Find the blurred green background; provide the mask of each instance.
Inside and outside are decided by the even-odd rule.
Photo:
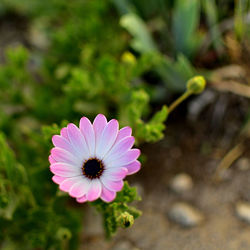
[[[67,204],[68,198],[57,192],[57,188],[50,180],[49,164],[47,159],[51,146],[51,136],[68,122],[78,122],[83,115],[92,119],[99,113],[105,114],[109,119],[117,118],[122,126],[130,125],[138,143],[155,142],[163,138],[167,111],[165,104],[168,104],[185,90],[187,80],[198,74],[203,74],[213,87],[225,77],[217,69],[232,64],[249,65],[250,18],[249,13],[250,4],[248,0],[191,0],[187,1],[177,0],[105,0],[101,1],[93,0],[0,0],[0,159],[0,249],[64,249],[77,249],[79,234],[81,227],[81,208]],[[229,85],[228,89],[223,85],[225,91],[235,92]]]

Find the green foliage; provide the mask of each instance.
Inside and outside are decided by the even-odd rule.
[[[173,15],[172,30],[173,33],[175,46],[177,51],[182,53],[189,57],[194,56],[195,51],[199,45],[200,39],[199,35],[196,32],[199,24],[200,4],[200,0],[191,0],[187,1],[177,0],[175,3]]]
[[[14,104],[19,104],[24,103],[29,105],[29,95],[28,90],[24,88],[24,83],[30,80],[30,75],[28,71],[27,71],[29,55],[27,50],[21,46],[14,49],[10,48],[6,50],[6,61],[5,65],[0,68],[0,88],[1,86],[0,99],[5,101],[5,106],[8,102],[9,105]],[[11,82],[14,84],[9,84]]]
[[[119,112],[132,101],[132,90],[143,90],[145,85],[139,77],[153,66],[152,58],[147,55],[136,58],[122,47],[125,42],[115,38],[110,42],[109,36],[120,36],[120,30],[119,25],[111,25],[113,16],[108,14],[111,10],[108,2],[98,3],[75,1],[69,5],[67,1],[44,1],[42,6],[39,1],[34,1],[31,7],[28,0],[21,3],[15,0],[6,2],[6,12],[15,10],[23,15],[28,15],[31,20],[30,25],[38,34],[48,40],[45,44],[47,53],[36,50],[32,51],[20,46],[6,50],[4,64],[0,65],[0,128],[2,132],[0,138],[0,176],[1,180],[0,191],[0,244],[6,249],[77,249],[82,217],[82,212],[67,202],[69,197],[58,191],[57,186],[52,182],[48,159],[49,151],[52,146],[51,137],[70,121],[74,122],[84,115],[93,117],[98,113],[105,113],[111,118],[115,117],[119,118]],[[132,214],[135,219],[138,213],[136,209],[130,207],[125,203],[137,198],[126,188],[119,200],[120,211]],[[128,125],[129,117],[124,116],[124,125]],[[15,153],[6,145],[6,137]],[[108,45],[100,48],[100,41]],[[109,20],[103,21],[104,16],[110,16]],[[112,220],[113,215],[104,219]],[[52,25],[60,20],[60,25]],[[41,46],[39,42],[34,46]]]
[[[136,200],[140,200],[140,197],[137,195],[136,188],[130,187],[126,181],[122,190],[122,191],[118,192],[115,200],[110,203],[106,203],[100,200],[93,202],[92,205],[95,206],[98,211],[102,214],[104,226],[107,238],[109,238],[116,233],[118,227],[126,228],[132,226],[134,219],[138,218],[141,214],[141,212],[135,208],[126,204]]]
[[[64,210],[66,200],[55,196],[53,199],[45,200],[40,201],[39,193],[34,192],[33,187],[34,183],[30,180],[35,178],[35,173],[30,172],[21,164],[16,160],[13,152],[7,144],[5,136],[1,133],[0,136],[0,145],[1,149],[0,158],[0,178],[1,182],[0,189],[0,225],[1,235],[0,239],[4,246],[4,249],[28,249],[52,247],[54,249],[61,249],[61,245],[68,241],[73,249],[75,249],[77,240],[77,232],[79,231],[81,215],[76,213],[69,208]],[[63,233],[67,236],[65,240]],[[44,184],[41,188],[45,188]],[[48,198],[48,194],[44,198]]]
[[[186,11],[186,4],[184,7],[181,1],[176,8],[177,14],[176,23],[174,23],[175,39],[176,50],[182,52],[177,55],[176,61],[173,61],[171,58],[162,56],[159,52],[149,31],[145,23],[135,14],[129,13],[121,17],[120,21],[122,26],[127,29],[129,33],[134,37],[131,43],[132,48],[143,54],[147,54],[154,58],[155,58],[154,66],[155,70],[160,76],[163,80],[169,90],[176,91],[183,91],[185,88],[185,84],[188,79],[193,76],[195,71],[192,65],[184,54],[190,57],[192,53],[192,49],[195,48],[194,43],[197,43],[198,39],[193,34],[196,27],[198,23],[198,17],[194,21],[192,17],[190,20],[188,13],[181,13]],[[177,21],[181,19],[178,17],[183,15],[187,17],[187,22],[183,22],[187,24],[188,28],[183,27],[183,24],[178,24]],[[196,11],[192,16],[198,15],[198,11],[197,7],[198,2],[194,0],[193,5],[197,6],[189,11]]]
[[[148,142],[155,142],[163,138],[164,136],[164,131],[165,127],[164,123],[166,120],[168,116],[168,108],[165,106],[163,106],[161,110],[155,113],[154,115],[147,124],[139,124],[140,129],[137,130],[139,130],[138,134],[138,138],[146,138],[144,139]]]
[[[66,194],[59,191],[56,185],[52,183],[49,168],[48,155],[52,146],[51,137],[69,122],[77,123],[82,116],[88,116],[91,120],[99,113],[105,114],[109,119],[117,118],[122,127],[128,125],[132,127],[137,144],[145,142],[156,142],[164,136],[165,122],[169,113],[169,108],[161,103],[168,102],[166,94],[184,91],[187,80],[197,74],[199,70],[194,67],[194,60],[198,53],[204,35],[199,28],[200,9],[199,1],[173,1],[149,0],[146,5],[144,0],[101,1],[93,0],[78,0],[2,0],[0,4],[1,23],[8,17],[18,16],[26,26],[22,32],[27,47],[16,43],[16,39],[9,48],[5,48],[4,57],[0,56],[0,181],[0,244],[3,249],[77,249],[82,217],[82,206],[78,209]],[[104,224],[108,238],[114,234],[118,227],[130,227],[141,213],[127,204],[138,199],[135,189],[126,184],[113,203],[105,203],[99,200],[93,203],[103,216]],[[208,10],[209,28],[222,19],[216,5],[209,3]],[[236,21],[239,37],[242,33],[241,22]],[[163,90],[161,94],[163,98],[159,100],[157,93],[159,89]],[[237,15],[241,16],[242,11],[237,11]],[[225,8],[223,16],[229,10]],[[14,19],[13,27],[17,26]]]
[[[41,36],[48,40],[45,44],[47,53],[36,50],[32,51],[20,46],[6,50],[4,64],[0,65],[0,128],[3,132],[0,139],[1,152],[0,157],[1,168],[0,211],[0,242],[5,248],[24,249],[77,249],[82,213],[73,206],[67,203],[68,197],[58,190],[57,186],[52,182],[48,159],[49,151],[52,147],[51,138],[53,134],[59,134],[60,128],[66,125],[67,121],[76,122],[83,115],[93,117],[98,113],[104,113],[110,118],[115,117],[119,119],[122,126],[131,125],[139,142],[153,140],[146,138],[134,121],[145,119],[150,115],[150,98],[153,94],[152,87],[145,83],[141,76],[155,66],[157,58],[148,54],[144,54],[137,58],[132,54],[124,49],[124,42],[114,38],[110,41],[110,35],[120,37],[121,31],[119,25],[111,25],[113,17],[103,23],[103,17],[109,16],[110,8],[108,3],[99,4],[90,2],[83,4],[77,0],[69,7],[66,1],[60,3],[53,0],[52,5],[45,1],[42,7],[36,0],[31,8],[26,0],[22,4],[12,1],[5,4],[6,9],[14,9],[22,14],[27,14],[31,20],[31,27]],[[125,184],[124,190],[118,195],[116,201],[110,204],[102,204],[107,207],[104,218],[109,235],[114,234],[118,226],[132,225],[134,220],[139,216],[140,212],[126,204],[137,198],[135,191]],[[133,115],[129,114],[141,103],[140,111]],[[6,136],[15,153],[6,145]],[[99,40],[107,45],[101,48]],[[162,126],[158,131],[163,131],[163,119],[161,119]],[[53,26],[60,19],[61,25]],[[56,13],[54,17],[49,12]],[[34,46],[41,46],[39,42]],[[65,17],[62,22],[61,16]],[[49,11],[50,6],[54,7]],[[145,122],[145,126],[150,123]]]
[[[126,29],[131,36],[130,44],[131,48],[142,54],[146,53],[150,53],[159,58],[158,63],[155,64],[155,70],[157,74],[165,84],[168,92],[180,92],[184,91],[186,81],[201,70],[194,67],[195,60],[203,57],[208,50],[214,50],[215,60],[217,55],[221,61],[226,55],[225,44],[223,40],[223,31],[233,30],[238,39],[242,40],[246,31],[249,27],[247,20],[247,14],[250,6],[248,0],[243,0],[235,1],[235,5],[233,10],[230,4],[226,4],[222,1],[206,0],[202,1],[196,0],[185,1],[179,0],[172,1],[152,0],[147,1],[147,5],[144,0],[126,0],[118,1],[114,0],[115,5],[121,14],[120,22],[122,27]],[[234,19],[234,28],[232,25],[232,19]],[[234,10],[234,17],[231,16]]]
[[[179,54],[177,57],[176,61],[171,60],[170,58],[163,57],[162,56],[161,61],[156,69],[155,69],[157,73],[161,76],[164,81],[164,82],[168,87],[169,90],[176,91],[182,91],[185,89],[185,85],[187,80],[192,77],[196,74],[196,71],[190,62],[187,57],[186,58],[183,54]]]
[[[248,12],[249,14],[250,5],[250,1],[248,0],[237,0],[235,6],[235,12],[234,25],[236,36],[239,40],[242,40],[246,32],[247,27],[246,26],[246,16]]]
[[[215,48],[217,51],[217,52],[221,54],[222,48],[222,36],[220,31],[217,25],[216,25],[218,21],[218,10],[216,6],[216,4],[214,0],[206,0],[202,2],[206,16],[207,21],[210,28],[210,32],[211,36],[213,42],[212,43]]]
[[[138,79],[138,76],[154,65],[155,63],[150,54],[144,54],[138,59],[136,59],[127,52],[121,57],[122,62],[119,63],[119,61],[109,56],[104,55],[98,60],[89,59],[89,65],[83,65],[83,67],[73,68],[69,71],[71,72],[67,82],[63,88],[65,95],[74,98],[72,105],[74,111],[81,113],[85,112],[88,115],[99,112],[107,114],[111,106],[114,112],[119,115],[119,120],[122,125],[130,125],[134,129],[134,133],[137,139],[141,141],[153,141],[149,131],[156,130],[151,133],[155,133],[161,134],[161,136],[152,136],[155,137],[154,141],[158,140],[162,137],[162,133],[164,126],[163,124],[165,120],[161,120],[161,126],[149,129],[147,134],[142,134],[142,129],[145,130],[145,127],[153,127],[150,123],[145,123],[143,127],[141,126],[143,118],[149,114],[149,106],[150,96],[152,93],[149,88],[145,88],[145,84]],[[90,70],[93,66],[96,69],[94,73]],[[92,82],[95,82],[95,88],[93,88]],[[132,83],[137,79],[137,84]]]
[[[4,136],[1,132],[0,137],[0,145],[1,149],[0,160],[0,173],[1,181],[0,192],[1,202],[0,211],[1,217],[5,219],[5,220],[9,220],[13,219],[13,215],[17,206],[20,201],[20,199],[25,197],[19,197],[20,191],[22,190],[24,182],[27,181],[27,175],[24,168],[19,164],[16,163],[15,158],[13,153],[7,144]],[[20,185],[16,186],[18,182]]]
[[[126,28],[130,33],[133,37],[133,39],[131,42],[131,46],[136,50],[142,53],[148,52],[152,52],[157,51],[156,45],[152,39],[151,35],[150,35],[144,22],[136,15],[132,13],[125,14],[127,15],[122,16],[120,22],[122,27]]]
[[[66,126],[67,126],[68,122],[66,121],[62,121],[60,126],[56,125],[58,124],[53,124],[49,126],[47,125],[48,126],[43,126],[42,129],[43,134],[45,142],[47,143],[49,142],[50,144],[52,136],[58,134],[60,134],[61,127],[62,128]]]

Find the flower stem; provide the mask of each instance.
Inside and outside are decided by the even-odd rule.
[[[192,92],[187,90],[185,93],[184,93],[170,105],[168,109],[168,113],[170,113],[181,103],[186,99],[192,94]]]

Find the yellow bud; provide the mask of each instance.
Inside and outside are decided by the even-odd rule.
[[[132,226],[134,222],[134,218],[133,215],[132,215],[127,212],[123,212],[117,219],[118,223],[121,227],[126,228]]]
[[[69,240],[72,236],[72,235],[69,229],[65,228],[62,227],[61,229],[60,227],[56,234],[57,238],[61,240]]]
[[[133,64],[132,65],[136,63],[136,57],[131,53],[127,51],[123,53],[121,58],[122,62],[129,64]]]
[[[202,92],[205,88],[206,84],[206,81],[203,76],[196,76],[192,78],[187,82],[187,90],[192,93],[194,94],[198,94]]]
[[[68,73],[69,75],[70,67],[68,64],[62,64],[58,66],[55,72],[55,74],[56,78],[60,80],[67,76]]]

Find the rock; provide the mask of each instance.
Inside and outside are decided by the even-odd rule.
[[[240,219],[245,221],[246,222],[250,224],[250,203],[246,202],[238,202],[236,205],[236,214]]]
[[[248,158],[244,157],[243,157],[239,159],[236,164],[237,164],[237,168],[240,170],[245,171],[250,169],[250,160]]]
[[[197,209],[183,202],[178,202],[173,205],[168,214],[170,219],[175,222],[181,225],[182,226],[187,227],[198,226],[204,219],[204,217],[201,212]]]
[[[191,190],[193,186],[193,182],[191,177],[187,174],[183,173],[181,173],[177,175],[170,181],[170,186],[171,190],[172,190],[178,193],[182,193]]]

